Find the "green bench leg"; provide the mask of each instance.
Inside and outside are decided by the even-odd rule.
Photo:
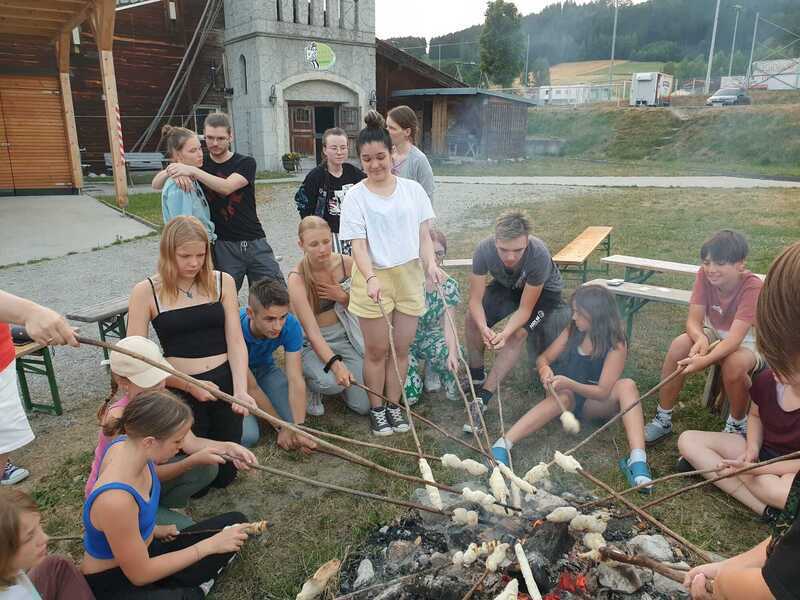
[[[19,385],[25,410],[29,412],[36,411],[58,416],[62,415],[63,411],[61,406],[60,397],[49,348],[45,347],[30,355],[18,358],[16,364]],[[51,395],[52,403],[48,404],[35,403],[31,399],[27,379],[27,373],[39,375],[43,375],[47,377]]]
[[[112,337],[118,339],[122,339],[126,337],[126,332],[125,315],[116,315],[110,319],[103,321],[99,321],[98,324],[100,337],[103,342],[107,341],[107,337]],[[108,349],[103,348],[103,352],[105,360],[109,359]]]

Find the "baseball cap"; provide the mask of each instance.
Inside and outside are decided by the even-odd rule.
[[[156,386],[168,377],[169,373],[125,354],[112,350],[110,354],[110,365],[112,372],[119,376],[127,378],[136,385],[142,388],[148,388]],[[164,358],[158,345],[150,339],[140,336],[129,336],[119,341],[116,346],[134,352],[154,361],[169,367],[171,366]]]

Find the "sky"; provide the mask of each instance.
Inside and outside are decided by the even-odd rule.
[[[376,34],[380,39],[412,35],[425,37],[426,39],[460,30],[483,22],[487,0],[376,0]],[[539,11],[546,6],[557,2],[557,0],[514,0],[520,13],[524,15]],[[589,0],[578,0],[578,3],[584,3]]]

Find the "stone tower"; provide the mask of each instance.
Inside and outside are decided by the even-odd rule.
[[[375,56],[375,0],[225,0],[225,49],[226,69],[233,92],[229,107],[234,121],[235,146],[237,151],[255,156],[259,169],[274,170],[281,168],[281,156],[290,150],[303,153],[307,164],[320,158],[321,136],[325,129],[336,126],[346,130],[352,139],[362,126],[363,115],[375,102],[376,61]]]

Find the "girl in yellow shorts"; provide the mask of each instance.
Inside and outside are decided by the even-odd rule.
[[[366,125],[357,138],[357,150],[367,177],[348,191],[342,206],[339,239],[352,241],[353,266],[349,310],[358,317],[365,343],[364,380],[368,387],[393,399],[401,398],[401,383],[406,377],[409,347],[415,336],[418,317],[425,312],[424,283],[426,276],[433,283],[440,284],[447,278],[437,265],[428,227],[434,216],[429,197],[418,183],[392,175],[392,143],[382,117],[375,111],[370,111],[365,118]],[[377,395],[370,394],[370,418],[373,435],[384,436],[407,431],[409,427],[400,408],[393,405],[385,406]],[[389,334],[378,303],[392,321],[401,381],[397,379],[389,354]]]

